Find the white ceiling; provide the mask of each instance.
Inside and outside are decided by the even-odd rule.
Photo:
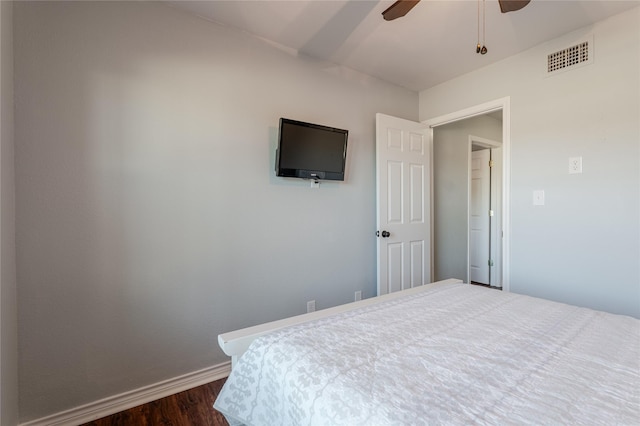
[[[505,14],[501,14],[497,0],[486,0],[486,55],[475,54],[478,35],[478,2],[474,0],[423,0],[404,17],[389,22],[383,20],[381,14],[394,0],[300,0],[294,1],[248,0],[216,1],[168,1],[173,6],[198,15],[215,22],[240,29],[282,46],[294,52],[337,63],[415,91],[422,90],[495,62],[543,42],[639,5],[640,0],[534,0],[522,10]]]

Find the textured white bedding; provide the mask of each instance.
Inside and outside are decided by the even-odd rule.
[[[640,424],[640,320],[464,284],[436,284],[421,293],[277,331],[256,339],[233,370],[214,406],[231,421],[252,425],[373,425],[470,424]]]

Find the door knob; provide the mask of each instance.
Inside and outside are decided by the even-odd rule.
[[[387,238],[391,235],[390,234],[388,231],[384,230],[383,230],[381,234],[383,238]]]

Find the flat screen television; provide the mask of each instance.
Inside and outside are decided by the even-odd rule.
[[[321,125],[281,118],[279,124],[278,148],[276,154],[276,172],[277,176],[319,180],[331,180],[344,181],[348,131]]]

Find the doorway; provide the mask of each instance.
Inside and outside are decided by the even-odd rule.
[[[501,142],[501,149],[495,151],[493,157],[495,178],[492,185],[500,187],[499,195],[494,196],[490,201],[494,216],[490,225],[490,239],[495,243],[491,247],[490,259],[493,263],[489,280],[489,284],[497,287],[502,286],[503,290],[509,291],[509,181],[510,171],[509,98],[507,97],[426,121],[431,130],[432,161],[433,169],[432,192],[432,262],[433,280],[455,277],[470,282],[469,253],[470,242],[469,229],[470,194],[471,190],[470,169],[473,135],[481,143],[485,140]],[[486,133],[472,129],[473,122],[486,122],[491,119],[498,120],[497,129],[487,137]],[[465,135],[458,144],[453,143],[452,133],[457,132]],[[440,219],[444,217],[449,223],[443,223]],[[454,169],[463,170],[455,174]]]

